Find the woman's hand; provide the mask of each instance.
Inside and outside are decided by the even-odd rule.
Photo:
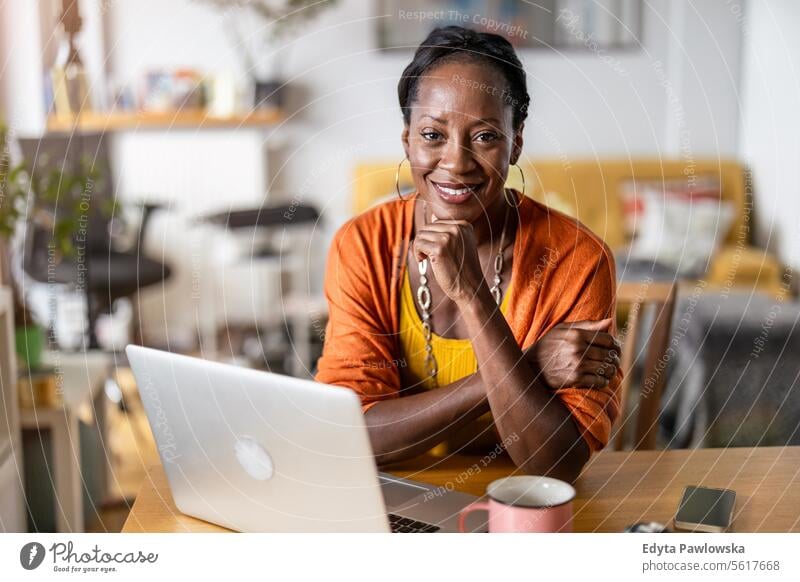
[[[415,260],[421,261],[427,258],[429,263],[429,278],[431,269],[438,284],[449,298],[460,305],[471,300],[485,283],[477,249],[477,245],[472,224],[466,221],[452,220],[437,220],[434,215],[431,223],[418,229],[413,245]]]
[[[606,319],[599,321],[582,321],[557,325],[523,353],[548,386],[553,389],[575,386],[589,388],[599,388],[608,385],[610,378],[614,377],[620,364],[620,345],[609,332],[613,320]]]

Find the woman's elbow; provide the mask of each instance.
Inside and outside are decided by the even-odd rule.
[[[540,445],[531,451],[519,450],[509,450],[510,456],[520,471],[529,475],[538,475],[551,477],[572,483],[577,479],[583,468],[590,458],[591,452],[586,442],[581,436],[577,440],[564,446],[557,446],[549,451]]]

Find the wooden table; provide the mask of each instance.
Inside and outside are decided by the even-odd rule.
[[[781,532],[800,531],[800,447],[745,448],[625,452],[601,452],[593,457],[576,483],[577,495],[574,506],[574,528],[576,532],[620,532],[629,524],[642,521],[670,523],[685,486],[692,485],[735,489],[737,496],[732,532]],[[440,459],[425,457],[398,465],[390,472],[441,486],[451,485],[456,489],[477,495],[483,494],[488,483],[498,478],[515,473],[515,468],[507,458],[501,457],[484,464],[481,457],[459,457]],[[224,532],[229,530],[181,514],[174,505],[162,466],[151,467],[122,532]]]

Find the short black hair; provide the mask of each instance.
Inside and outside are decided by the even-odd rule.
[[[507,83],[507,94],[510,98],[505,102],[513,107],[513,129],[518,129],[526,118],[530,101],[530,97],[527,90],[525,71],[513,47],[508,40],[497,34],[480,32],[459,26],[436,27],[419,46],[410,64],[405,68],[398,84],[398,97],[405,124],[410,124],[411,107],[416,99],[418,83],[422,76],[434,67],[456,59],[470,60],[484,62],[500,71]]]

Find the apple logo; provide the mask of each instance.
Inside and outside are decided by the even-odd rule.
[[[235,442],[235,451],[236,457],[239,463],[248,475],[257,480],[265,481],[271,478],[274,473],[274,465],[270,456],[264,448],[254,439],[248,436],[242,436]]]

